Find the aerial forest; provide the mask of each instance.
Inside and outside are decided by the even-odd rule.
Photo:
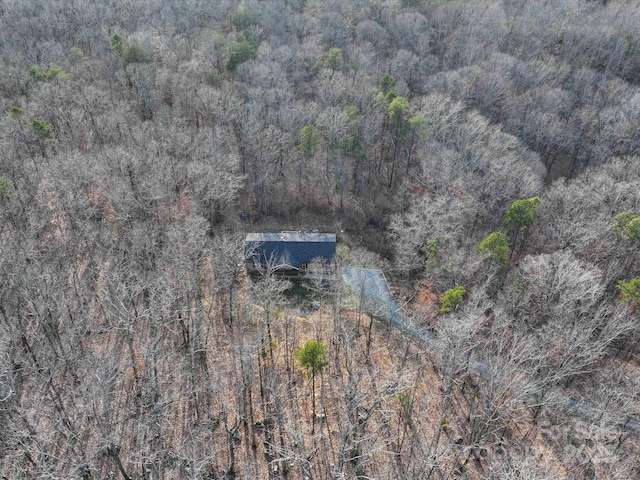
[[[640,3],[623,0],[1,0],[0,13],[0,478],[13,480],[450,479],[640,479]],[[246,272],[245,234],[287,231],[336,233],[335,276],[307,281],[292,280],[268,269],[254,276]],[[346,285],[340,272],[347,267],[381,271],[402,315],[402,329],[369,306],[360,290]]]

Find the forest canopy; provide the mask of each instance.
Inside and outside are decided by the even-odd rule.
[[[624,0],[177,0],[91,2],[84,0],[4,1],[0,10],[0,142],[0,477],[21,478],[513,478],[606,478],[638,478],[638,373],[640,234],[640,5]],[[244,233],[279,229],[339,231],[338,263],[381,268],[412,321],[411,330],[393,331],[362,310],[361,298],[338,283],[310,285],[304,293],[275,275],[251,280],[244,275]],[[431,335],[440,343],[430,351],[420,340]]]

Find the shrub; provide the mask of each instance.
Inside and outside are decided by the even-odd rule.
[[[254,13],[250,11],[245,9],[241,9],[234,13],[231,17],[231,22],[233,26],[240,30],[244,30],[254,25],[259,24]]]
[[[53,129],[52,125],[42,120],[37,119],[31,122],[31,127],[36,134],[41,137],[46,139],[50,139],[54,137]]]
[[[457,309],[457,307],[463,303],[466,290],[463,286],[458,286],[454,288],[449,290],[448,290],[442,295],[440,297],[441,306],[440,311],[442,313],[447,313]]]
[[[111,49],[116,55],[120,56],[123,54],[124,50],[124,43],[122,38],[120,35],[116,33],[111,37],[110,41],[111,45]]]
[[[623,302],[640,303],[640,278],[634,278],[628,281],[624,280],[620,280],[617,284],[617,287],[620,293],[619,301]]]
[[[9,114],[12,121],[16,122],[22,118],[26,112],[26,110],[22,107],[12,107]]]
[[[137,43],[134,43],[127,47],[123,56],[124,61],[126,65],[133,63],[149,63],[153,60],[149,53],[146,52],[141,45]]]
[[[13,195],[14,189],[14,184],[12,180],[4,176],[0,176],[0,198],[9,198]]]
[[[41,70],[36,67],[31,67],[29,70],[29,75],[33,80],[38,81],[47,81],[57,79],[65,80],[70,79],[72,75],[59,67],[53,67],[46,71]]]
[[[509,264],[508,247],[505,235],[499,232],[492,232],[481,241],[476,250],[478,253],[494,262],[503,268]]]
[[[342,70],[344,62],[342,49],[338,48],[330,48],[326,54],[324,60],[325,66],[333,71],[337,71]]]
[[[626,211],[618,214],[614,217],[614,221],[613,230],[620,235],[623,239],[627,241],[637,248],[640,248],[640,217],[631,211]]]
[[[243,41],[236,44],[232,47],[227,65],[228,70],[232,72],[236,69],[238,65],[245,62],[256,58],[256,50],[254,46],[247,41]]]
[[[220,88],[224,83],[224,76],[217,71],[211,71],[206,73],[205,79],[207,84],[216,88]]]
[[[392,90],[395,87],[396,83],[395,78],[391,75],[387,73],[382,76],[379,80],[378,84],[381,91],[385,94]]]

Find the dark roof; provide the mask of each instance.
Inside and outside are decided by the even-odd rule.
[[[249,233],[246,237],[246,242],[308,242],[310,243],[323,242],[336,243],[336,235],[329,233],[318,233],[296,232],[282,232],[280,233]]]
[[[257,262],[273,262],[276,267],[284,267],[299,268],[301,263],[309,263],[315,259],[332,260],[335,254],[336,234],[323,233],[283,232],[281,233],[251,233],[247,235],[245,242],[247,256]]]

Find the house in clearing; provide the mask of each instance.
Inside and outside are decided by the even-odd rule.
[[[267,269],[291,276],[306,276],[310,265],[315,262],[327,265],[332,265],[336,249],[336,234],[327,233],[284,232],[280,233],[248,233],[245,240],[245,250],[247,269],[250,273],[263,271]]]

